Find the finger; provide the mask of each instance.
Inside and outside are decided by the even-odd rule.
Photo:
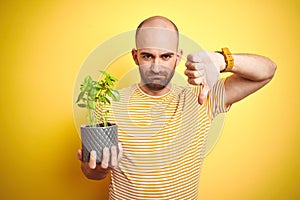
[[[118,144],[119,151],[118,156],[118,162],[120,162],[123,156],[123,149],[122,144],[120,141]]]
[[[201,105],[205,103],[206,99],[207,99],[208,93],[210,90],[209,86],[207,85],[209,84],[204,84],[200,94],[199,93],[198,101],[200,105],[201,103]]]
[[[113,167],[113,168],[117,166],[117,151],[116,146],[112,146],[111,149],[111,167]]]
[[[204,84],[205,77],[201,77],[197,78],[188,78],[188,83],[192,85],[197,85],[197,86],[201,85],[205,85]]]
[[[97,155],[96,151],[92,150],[90,153],[89,167],[92,169],[95,169],[96,167],[96,163]]]
[[[77,157],[81,162],[82,160],[82,150],[80,149],[78,149],[77,153]]]
[[[187,61],[185,64],[185,67],[186,65],[187,69],[192,70],[205,70],[206,67],[205,66],[203,62],[199,63],[198,63]]]
[[[187,69],[184,71],[184,74],[188,76],[190,78],[199,78],[205,75],[205,71],[204,69],[195,71]]]
[[[206,51],[197,51],[199,52],[195,52],[191,54],[190,53],[187,57],[187,60],[193,62],[202,62],[203,60],[203,58],[206,58],[204,57],[208,55],[204,52]]]
[[[197,70],[196,65],[194,64],[197,64],[189,61],[186,61],[185,66],[188,68],[186,69],[193,70]]]
[[[108,165],[110,154],[109,150],[106,146],[104,149],[103,147],[103,154],[101,163],[101,167],[105,169],[109,168],[108,167]]]

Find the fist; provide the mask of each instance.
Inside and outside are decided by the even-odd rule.
[[[185,62],[186,69],[184,73],[188,76],[188,81],[191,85],[195,85],[202,86],[202,89],[198,99],[199,104],[203,104],[209,92],[217,81],[219,77],[220,68],[221,68],[224,63],[225,63],[222,55],[218,53],[203,50],[203,51],[196,52],[188,55],[186,63]]]

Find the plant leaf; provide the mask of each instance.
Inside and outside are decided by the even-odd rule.
[[[85,93],[86,92],[81,91],[83,92],[80,92],[79,96],[78,94],[78,98],[76,102],[77,104],[82,98],[83,100],[83,97]]]
[[[114,82],[117,81],[118,81],[118,79],[114,77],[110,77],[110,80]]]
[[[88,101],[88,107],[93,110],[95,110],[95,105],[93,101]]]
[[[82,108],[86,108],[87,107],[86,104],[77,104],[78,106]]]
[[[95,100],[96,99],[97,91],[95,88],[91,88],[90,92],[89,90],[88,96],[90,96],[92,100]]]
[[[87,75],[89,76],[86,76],[84,80],[84,84],[87,84],[91,82],[92,80],[91,76]]]
[[[107,75],[107,73],[105,71],[101,70],[100,71],[103,75]]]
[[[110,86],[114,85],[113,84],[113,83],[109,77],[106,77],[105,80],[108,84]]]
[[[106,103],[111,104],[110,100],[106,97],[104,97],[104,98],[106,102]]]
[[[119,101],[120,99],[120,93],[116,90],[111,88],[110,91],[112,95],[113,96],[109,96],[115,101]]]

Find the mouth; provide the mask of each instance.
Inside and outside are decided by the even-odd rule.
[[[165,78],[163,75],[152,75],[154,76],[149,76],[149,79],[155,80],[159,80]]]

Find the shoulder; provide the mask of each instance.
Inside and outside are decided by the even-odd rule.
[[[173,84],[173,89],[172,87],[173,91],[173,92],[177,93],[181,93],[181,92],[186,90],[187,86],[184,86]]]
[[[120,89],[118,89],[119,93],[122,95],[126,95],[126,94],[136,90],[137,89],[137,85],[135,84],[133,85],[132,85],[128,87]]]

